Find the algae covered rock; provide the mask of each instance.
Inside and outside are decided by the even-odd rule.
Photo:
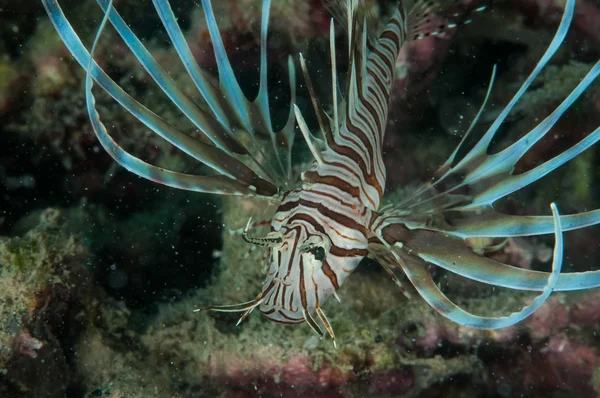
[[[75,316],[81,309],[81,294],[86,284],[85,273],[81,263],[86,251],[76,236],[67,234],[60,229],[60,212],[55,209],[47,209],[41,213],[38,225],[21,237],[0,237],[0,396],[46,397],[63,396],[69,381],[67,361],[60,340],[72,334],[78,323],[74,322]]]

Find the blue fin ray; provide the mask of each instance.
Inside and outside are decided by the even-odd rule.
[[[600,62],[596,63],[568,97],[546,118],[527,134],[505,149],[493,155],[488,155],[487,151],[490,141],[510,110],[526,90],[533,79],[546,64],[564,37],[572,16],[574,1],[568,0],[562,22],[548,50],[525,83],[482,138],[457,164],[453,165],[457,153],[465,142],[464,138],[449,158],[436,173],[436,180],[422,186],[412,195],[403,201],[386,208],[385,213],[390,217],[395,216],[398,222],[410,222],[413,227],[440,231],[461,238],[480,236],[503,237],[545,234],[552,233],[552,217],[532,217],[504,215],[493,210],[492,206],[498,199],[517,191],[538,180],[591,147],[600,140],[600,128],[596,129],[570,148],[540,165],[519,174],[513,174],[515,164],[542,138],[573,103],[600,75]],[[582,228],[600,223],[600,211],[561,216],[564,231]],[[457,178],[458,182],[443,190],[439,190],[440,183],[450,177]],[[460,188],[468,188],[468,195],[453,194]],[[432,220],[446,220],[432,224]],[[415,215],[424,216],[420,219]]]
[[[238,154],[248,155],[251,159],[271,182],[285,185],[286,180],[283,174],[261,163],[258,159],[267,157],[258,144],[254,141],[252,150],[242,145],[239,135],[244,133],[246,129],[233,129],[231,121],[226,119],[224,115],[228,114],[233,115],[241,112],[237,103],[228,102],[228,98],[222,99],[223,94],[218,90],[201,74],[190,74],[194,83],[200,79],[202,84],[197,84],[204,100],[211,109],[212,115],[205,112],[188,97],[156,61],[145,47],[126,24],[113,7],[109,15],[112,25],[144,68],[171,100],[194,125],[219,147]],[[155,6],[170,36],[184,41],[174,33],[175,29],[183,36],[176,22],[172,20],[174,16],[167,2],[163,0],[155,0]],[[270,117],[268,113],[268,101],[266,119],[261,106],[255,112],[251,103],[242,95],[237,81],[233,81],[241,96],[238,102],[243,101],[245,108],[244,114],[260,113],[263,117],[259,124],[266,125],[266,131],[272,131]],[[108,0],[96,0],[106,13]],[[194,61],[187,58],[182,61],[187,68]],[[261,49],[264,58],[266,54],[266,49]],[[262,16],[268,16],[268,7]],[[260,152],[261,156],[257,157],[255,152]],[[274,139],[274,133],[268,134]],[[166,11],[164,15],[160,15],[162,11]],[[253,141],[255,136],[251,134]]]
[[[542,235],[553,233],[552,216],[524,216],[503,214],[491,209],[452,212],[448,212],[443,215],[446,221],[442,227],[434,227],[430,228],[463,239],[477,237],[517,237]],[[568,215],[561,215],[561,222],[563,231],[572,231],[595,225],[600,223],[600,209]]]
[[[376,234],[382,242],[391,248],[400,246],[403,250],[425,262],[430,263],[466,278],[492,285],[519,290],[542,291],[547,282],[550,273],[525,269],[504,264],[473,252],[463,240],[444,230],[440,231],[420,229],[409,229],[402,223],[392,218],[388,223],[388,216],[382,216],[382,221],[374,223],[378,226]],[[600,286],[600,271],[589,271],[585,272],[561,273],[554,290],[561,291],[583,290]],[[575,229],[571,224],[563,228],[563,220],[572,222],[572,216],[560,216],[556,215],[545,217],[545,227],[549,227],[556,235],[556,225],[555,218],[559,216],[560,230]],[[600,214],[596,214],[594,221],[598,220]]]
[[[198,90],[214,114],[217,120],[229,129],[231,129],[230,122],[225,111],[221,105],[220,96],[217,90],[199,67],[178,24],[175,16],[168,1],[158,0],[153,0],[154,5],[166,31],[175,49],[195,86]]]
[[[238,194],[252,196],[255,188],[241,183],[226,176],[196,176],[163,169],[144,162],[123,150],[108,134],[95,107],[95,98],[92,91],[94,79],[92,73],[103,76],[105,80],[111,81],[96,64],[93,58],[93,54],[112,7],[112,0],[108,3],[109,11],[103,18],[92,47],[90,54],[86,54],[88,59],[86,70],[85,89],[86,105],[93,128],[103,147],[115,160],[125,168],[144,178],[175,188],[204,192],[223,194]],[[62,14],[57,3],[58,13]],[[57,9],[53,9],[54,15],[56,16]],[[137,108],[142,108],[138,103]],[[51,3],[47,4],[52,7]]]
[[[218,69],[219,81],[224,95],[232,105],[232,109],[242,127],[253,135],[254,132],[248,116],[249,112],[244,94],[238,84],[224,47],[210,0],[202,0],[202,4],[205,14],[207,25],[213,46]]]
[[[287,124],[279,132],[274,132],[272,127],[268,100],[266,48],[270,2],[263,1],[263,11],[261,19],[261,45],[259,93],[253,102],[249,102],[242,93],[237,82],[223,48],[214,18],[206,18],[208,23],[219,42],[213,42],[221,55],[217,59],[225,69],[219,68],[223,91],[215,88],[198,66],[180,28],[168,1],[162,0],[153,0],[154,5],[161,20],[178,54],[193,82],[219,121],[224,125],[231,127],[231,122],[226,115],[235,114],[241,125],[250,130],[242,130],[254,137],[255,130],[269,136],[279,164],[279,168],[284,170],[282,179],[287,181],[291,172],[291,162],[290,155],[294,132],[293,117],[293,111],[291,105]],[[291,103],[295,103],[295,72],[293,63],[290,59],[288,63],[288,70],[290,78]],[[240,103],[249,108],[245,111],[235,106]],[[224,94],[227,99],[232,98],[236,101],[223,101]],[[212,9],[208,11],[212,14]]]
[[[500,152],[492,155],[485,154],[462,166],[451,167],[450,164],[464,142],[464,138],[450,157],[439,170],[445,171],[438,179],[432,183],[425,184],[407,199],[394,207],[416,212],[433,211],[440,208],[440,203],[445,202],[444,197],[452,196],[452,192],[466,186],[470,188],[471,199],[459,207],[464,210],[475,208],[489,206],[499,199],[523,188],[556,169],[593,145],[600,139],[600,128],[595,130],[575,145],[569,149],[531,170],[515,175],[511,174],[515,165],[539,139],[545,135],[561,116],[572,104],[595,80],[600,74],[600,60],[591,69],[585,77],[556,110],[530,132],[513,144]],[[448,177],[462,173],[467,172],[459,183],[441,192],[436,192],[433,188]]]
[[[266,59],[266,43],[270,5],[270,0],[263,0],[262,9],[260,40],[261,44],[259,93],[252,103],[244,95],[238,83],[226,53],[210,0],[202,0],[207,25],[212,42],[218,68],[219,82],[223,95],[231,105],[231,109],[238,122],[250,135],[255,142],[255,146],[263,157],[268,160],[271,166],[280,170],[279,176],[285,178],[291,171],[284,169],[288,159],[282,159],[278,141],[278,135],[273,131],[268,100],[267,70]],[[267,153],[262,146],[256,142],[256,137],[260,134],[269,136],[274,150]],[[292,130],[289,122],[283,127]],[[287,131],[284,135],[290,135],[292,131]],[[288,118],[293,118],[291,112]]]
[[[585,77],[563,102],[543,121],[531,131],[512,145],[498,153],[487,157],[484,162],[472,170],[458,187],[468,184],[476,191],[472,193],[473,199],[465,208],[491,205],[497,200],[526,186],[554,170],[597,142],[600,137],[600,128],[593,132],[575,146],[532,170],[516,175],[509,175],[516,164],[528,150],[546,134],[561,116],[572,104],[593,82],[600,73],[600,60],[594,66]],[[499,181],[479,192],[478,184],[488,177],[500,177]]]
[[[600,140],[600,127],[595,130],[572,147],[559,155],[528,171],[515,175],[510,175],[490,186],[473,195],[473,201],[463,208],[465,209],[487,205],[491,205],[498,200],[531,184],[553,171],[565,163],[571,160],[595,144]]]
[[[204,111],[186,95],[154,58],[121,17],[115,8],[111,7],[109,19],[114,28],[144,68],[168,97],[197,128],[218,147],[227,151],[242,154],[248,153],[244,147],[231,134],[230,128],[225,124],[215,123],[214,117]],[[109,0],[96,0],[105,13],[107,12]]]
[[[284,185],[290,179],[291,167],[290,158],[291,144],[293,140],[294,126],[288,122],[281,131],[274,132],[272,128],[267,98],[268,94],[266,86],[266,34],[268,26],[268,16],[269,4],[263,4],[263,13],[261,25],[261,57],[259,94],[254,102],[249,102],[241,92],[233,74],[225,74],[225,78],[233,78],[233,86],[239,88],[234,93],[241,96],[236,103],[243,102],[249,109],[243,115],[259,114],[261,118],[259,122],[252,123],[252,119],[245,125],[254,127],[250,131],[233,129],[227,115],[237,115],[239,120],[240,110],[236,108],[235,103],[228,102],[228,98],[210,81],[199,67],[186,41],[168,1],[162,0],[153,0],[154,5],[175,49],[195,86],[214,114],[215,118],[224,126],[226,126],[230,134],[236,135],[245,133],[250,134],[253,142],[253,152],[260,153],[263,159],[266,154],[260,149],[260,144],[256,143],[253,131],[261,126],[266,126],[267,133],[277,154],[280,169],[282,168],[281,159],[289,158],[282,174],[272,169],[271,165],[263,165],[270,168],[270,172],[278,177],[280,183]],[[295,103],[295,74],[293,63],[288,63],[288,70],[290,75],[291,103]],[[214,22],[217,32],[216,21],[212,20],[208,23]],[[285,136],[284,140],[280,136]]]
[[[436,173],[436,180],[422,187],[408,199],[395,207],[407,210],[417,205],[420,209],[429,207],[433,212],[435,204],[425,205],[428,200],[450,194],[459,188],[466,186],[473,187],[485,179],[494,177],[502,173],[508,175],[516,163],[539,138],[545,134],[558,118],[569,106],[592,83],[598,72],[597,66],[593,67],[586,77],[561,105],[546,120],[516,143],[502,152],[494,155],[488,155],[487,151],[493,138],[513,108],[559,48],[566,35],[574,13],[575,1],[568,0],[560,24],[548,48],[531,73],[517,92],[488,129],[483,136],[468,153],[453,166],[456,153],[465,144],[463,139],[457,149]],[[441,192],[435,189],[439,184],[453,176],[460,177],[460,182]]]
[[[402,265],[402,269],[414,286],[418,292],[425,301],[440,314],[458,324],[472,328],[487,329],[498,329],[510,326],[522,321],[543,305],[556,286],[561,264],[556,264],[562,260],[555,260],[552,272],[546,280],[541,294],[534,298],[533,302],[529,305],[524,307],[519,311],[506,316],[500,317],[479,316],[468,312],[455,304],[445,295],[435,283],[427,269],[427,264],[423,261],[418,261],[414,257],[409,259],[403,259]]]
[[[503,328],[518,323],[530,315],[540,307],[557,287],[562,266],[563,258],[563,240],[559,214],[556,206],[552,204],[555,239],[553,258],[552,272],[544,274],[545,279],[540,278],[541,282],[540,288],[541,294],[534,298],[531,304],[524,307],[519,311],[503,317],[496,317],[478,316],[465,311],[449,300],[434,282],[427,268],[427,263],[429,259],[425,257],[421,251],[408,245],[404,242],[400,247],[381,234],[380,239],[390,250],[396,259],[398,264],[416,289],[426,302],[442,315],[459,324],[473,328],[494,329]],[[452,253],[453,260],[460,259],[461,264],[457,267],[461,269],[472,259],[462,257]],[[446,249],[454,250],[457,244],[452,244],[440,249],[445,254]],[[475,256],[485,258],[470,252],[469,257]],[[424,242],[419,237],[413,242]],[[430,240],[426,246],[432,246]],[[501,264],[501,266],[510,267],[506,265]]]
[[[530,86],[535,79],[548,63],[552,57],[556,52],[564,40],[574,15],[575,1],[568,0],[566,4],[564,12],[559,26],[550,44],[532,72],[521,86],[518,91],[489,128],[481,139],[474,147],[455,167],[456,170],[463,170],[469,163],[477,158],[486,154],[492,140],[510,112]]]
[[[90,77],[97,81],[99,85],[129,112],[149,128],[189,155],[204,163],[224,176],[192,176],[169,171],[150,165],[127,153],[111,138],[102,134],[107,132],[98,119],[94,125],[94,129],[100,140],[112,157],[129,170],[146,178],[178,188],[203,192],[257,196],[271,196],[277,194],[277,188],[267,181],[262,179],[240,162],[223,151],[193,138],[180,131],[153,113],[131,97],[119,86],[95,63],[64,15],[56,0],[42,0],[51,20],[66,46],[80,64],[87,70]],[[85,97],[91,104],[90,117],[96,115],[92,91]],[[99,38],[101,31],[97,32],[95,43]],[[236,182],[237,177],[244,181]],[[195,180],[198,186],[192,185]],[[255,187],[260,187],[257,193]]]

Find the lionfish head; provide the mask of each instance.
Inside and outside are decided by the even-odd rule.
[[[244,237],[250,243],[270,247],[270,264],[268,274],[261,293],[254,303],[268,319],[279,323],[292,324],[306,322],[319,334],[323,334],[315,319],[319,319],[331,336],[333,332],[321,308],[324,302],[331,296],[337,296],[336,292],[349,274],[353,271],[364,256],[363,253],[348,252],[337,247],[324,227],[320,225],[316,226],[304,220],[296,220],[279,226],[277,231],[273,231],[263,238],[249,237],[245,232]]]

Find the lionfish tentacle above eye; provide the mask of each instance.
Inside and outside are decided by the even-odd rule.
[[[263,300],[260,293],[257,298],[253,300],[246,302],[237,304],[229,305],[212,306],[202,307],[194,309],[194,312],[207,311],[211,310],[215,311],[226,312],[240,312],[252,310],[261,304]]]
[[[242,236],[245,241],[251,244],[264,247],[278,247],[282,245],[283,241],[281,234],[276,232],[274,233],[270,233],[267,237],[261,238],[250,237],[248,234],[248,231],[252,221],[252,218],[250,218],[247,223],[247,224],[242,233]]]
[[[198,105],[184,93],[160,66],[123,20],[108,0],[97,0],[116,30],[141,64],[170,99],[197,128],[207,140],[199,140],[181,131],[175,126],[165,121],[131,97],[120,87],[93,61],[63,13],[56,0],[42,0],[45,7],[56,29],[74,57],[84,68],[88,68],[92,78],[123,107],[149,128],[182,151],[213,169],[218,175],[201,176],[178,173],[153,166],[126,152],[108,134],[94,108],[94,98],[92,94],[86,96],[94,129],[100,141],[110,155],[119,163],[132,172],[154,181],[177,188],[212,193],[261,197],[275,200],[282,191],[289,188],[291,172],[290,153],[293,139],[294,121],[292,110],[284,128],[278,132],[273,131],[268,107],[266,81],[266,31],[268,18],[269,2],[264,2],[261,32],[261,84],[258,97],[253,101],[249,101],[242,95],[235,77],[226,70],[231,69],[220,41],[213,46],[219,54],[220,74],[219,86],[215,86],[201,74],[189,74],[197,77],[192,79],[203,89],[199,90],[208,109]],[[155,5],[171,36],[181,39],[181,32],[170,16],[168,2],[156,0]],[[234,111],[241,102],[244,106],[244,118],[225,118],[224,115],[235,115]],[[289,61],[293,103],[295,94],[295,82],[293,63]],[[263,140],[270,140],[277,150],[264,151]],[[188,71],[193,70],[191,59],[185,57],[183,61]],[[216,23],[210,17],[212,10],[205,8],[209,25]],[[244,133],[251,137],[250,144],[241,144]],[[181,40],[177,40],[177,49],[183,53]],[[98,41],[102,30],[98,30],[95,41]]]

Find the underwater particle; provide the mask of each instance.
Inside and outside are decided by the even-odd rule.
[[[128,278],[127,273],[117,268],[116,264],[112,264],[110,267],[110,271],[107,278],[107,282],[108,286],[112,289],[118,290],[124,288],[127,284]]]

